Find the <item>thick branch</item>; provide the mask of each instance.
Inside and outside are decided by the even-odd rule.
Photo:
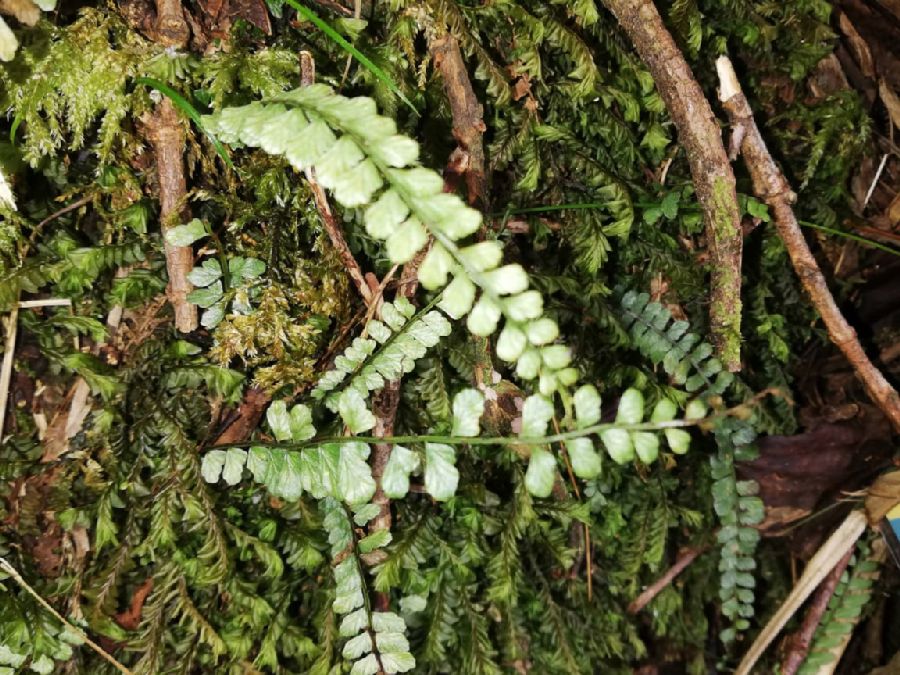
[[[781,675],[794,675],[806,659],[811,646],[812,640],[838,584],[852,557],[854,551],[851,547],[823,581],[811,601],[801,627],[787,638],[790,649],[783,660],[780,671]]]
[[[189,215],[186,205],[186,183],[183,158],[185,139],[182,123],[174,106],[168,98],[164,98],[158,105],[153,116],[147,119],[148,137],[154,148],[159,187],[160,217],[163,231],[186,221]],[[173,246],[166,241],[165,248],[169,283],[167,294],[174,311],[176,328],[182,332],[191,332],[197,328],[197,307],[187,300],[187,296],[194,288],[187,278],[193,267],[193,253],[190,246]]]
[[[711,109],[689,66],[669,33],[651,0],[604,0],[605,5],[612,11],[631,39],[650,72],[678,131],[679,140],[685,149],[698,199],[703,212],[711,265],[711,294],[710,321],[712,336],[719,358],[730,371],[740,371],[741,264],[742,242],[739,209],[736,196],[735,178],[722,141],[721,132]]]
[[[721,57],[717,62],[720,80],[720,98],[737,135],[741,138],[741,152],[752,179],[756,196],[766,202],[772,211],[778,232],[786,247],[795,270],[810,299],[822,318],[832,342],[841,350],[854,369],[874,403],[882,410],[896,431],[900,432],[900,396],[865,353],[854,330],[845,319],[828,288],[826,280],[806,242],[791,206],[796,197],[783,174],[769,152],[754,120],[752,111],[727,57]]]
[[[156,41],[165,46],[180,49],[186,46],[190,38],[190,31],[184,15],[181,0],[156,0],[157,17],[154,29],[154,37]]]

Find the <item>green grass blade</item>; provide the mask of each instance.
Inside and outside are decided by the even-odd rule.
[[[417,115],[419,114],[412,102],[408,99],[386,73],[336,31],[331,26],[312,11],[295,0],[284,0],[286,4],[292,7],[303,17],[312,23],[330,39],[357,60],[396,95]]]
[[[587,202],[583,203],[571,203],[521,208],[513,208],[491,214],[492,217],[501,217],[506,218],[511,215],[516,215],[555,212],[570,210],[587,210],[604,208],[606,204],[597,202]],[[801,226],[819,230],[832,235],[849,239],[894,255],[900,256],[900,252],[896,249],[860,235],[819,225],[805,221],[798,221]]]
[[[819,230],[829,234],[850,239],[894,255],[900,256],[900,252],[896,249],[865,237],[848,232],[835,229],[805,221],[798,221],[801,226]]]
[[[139,77],[134,81],[157,90],[171,100],[175,106],[179,109],[207,136],[217,152],[229,168],[234,169],[234,166],[225,148],[217,138],[203,125],[201,117],[196,108],[184,97],[178,92],[161,81],[145,77]]]

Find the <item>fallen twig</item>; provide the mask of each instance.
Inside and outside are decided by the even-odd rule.
[[[154,147],[159,186],[160,220],[163,232],[186,221],[188,214],[185,206],[186,196],[186,185],[183,156],[185,140],[184,130],[175,107],[167,97],[158,104],[153,116],[147,118],[148,138]],[[176,328],[182,332],[190,332],[196,329],[198,324],[197,307],[186,298],[193,288],[187,277],[193,267],[193,252],[191,246],[174,246],[165,241],[166,262],[169,279],[167,295],[174,311]]]
[[[710,547],[699,547],[697,548],[688,548],[683,550],[676,561],[658,580],[648,587],[636,598],[629,605],[626,611],[630,614],[637,614],[645,607],[661,592],[685,569],[698,557]]]
[[[133,675],[132,671],[122,664],[90,638],[79,628],[68,621],[48,602],[28,584],[15,567],[6,560],[0,556],[0,570],[8,574],[10,578],[37,601],[40,605],[50,613],[73,633],[83,640],[88,646],[119,671],[127,675]]]
[[[159,186],[160,220],[163,232],[186,221],[190,215],[186,203],[186,183],[184,163],[185,133],[182,122],[174,105],[168,97],[164,97],[157,105],[154,113],[143,118],[147,140],[153,145]],[[187,278],[193,267],[193,252],[191,246],[174,246],[165,241],[166,262],[169,281],[167,296],[173,308],[176,328],[182,332],[192,332],[198,327],[198,313],[196,305],[188,301],[187,296],[194,288]],[[185,47],[191,37],[180,0],[156,0],[156,20],[152,35],[154,40],[167,47],[178,49]]]
[[[838,584],[852,557],[854,549],[850,548],[823,581],[812,599],[802,624],[798,630],[787,638],[789,650],[783,659],[780,671],[781,675],[794,675],[806,659],[811,646],[812,640]]]
[[[720,83],[720,98],[732,125],[741,138],[741,152],[752,179],[756,196],[764,201],[772,211],[777,230],[786,247],[795,270],[811,301],[821,316],[832,341],[844,354],[856,372],[874,403],[882,410],[896,431],[900,432],[900,396],[865,353],[854,330],[844,318],[829,289],[825,278],[807,244],[791,206],[796,197],[783,174],[771,156],[756,124],[749,104],[741,89],[730,60],[723,56],[717,60]]]
[[[710,255],[711,281],[710,328],[718,356],[729,371],[740,371],[740,348],[742,232],[733,171],[724,148],[720,129],[702,90],[651,0],[604,0],[604,4],[613,12],[632,41],[651,74],[678,131],[680,142],[685,148],[698,200],[704,213],[705,230]]]

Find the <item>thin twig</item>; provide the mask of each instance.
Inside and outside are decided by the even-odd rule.
[[[698,548],[689,548],[682,551],[674,564],[658,580],[648,587],[634,600],[629,605],[626,611],[630,614],[637,614],[657,596],[661,592],[685,569],[698,557],[710,547],[700,547]]]
[[[879,181],[889,156],[887,153],[883,155],[878,168],[874,176],[871,184],[866,194],[862,205],[862,209],[865,209]]]
[[[72,302],[71,299],[63,298],[49,298],[47,299],[43,299],[22,301],[18,302],[18,308],[23,309],[62,306],[72,306]]]
[[[783,174],[771,156],[753,117],[752,109],[742,91],[730,60],[723,56],[716,61],[720,80],[720,98],[733,127],[744,129],[741,149],[744,161],[751,175],[755,194],[769,206],[773,213],[776,227],[792,261],[794,268],[812,303],[821,315],[831,340],[845,355],[873,401],[884,413],[896,431],[900,432],[900,396],[865,353],[854,330],[843,316],[832,295],[816,260],[807,244],[791,206],[796,197]]]
[[[593,580],[592,579],[592,560],[590,546],[590,528],[588,523],[583,523],[583,541],[586,567],[587,599],[590,603],[592,599]],[[565,442],[560,442],[560,450],[566,466],[568,476],[576,498],[580,501],[581,495],[571,462],[567,446]],[[554,416],[552,420],[554,430],[557,434],[562,433],[557,418]]]
[[[38,603],[71,631],[84,641],[93,650],[119,671],[127,675],[133,675],[132,671],[118,661],[110,654],[92,640],[79,628],[71,623],[65,618],[24,580],[16,568],[5,559],[0,556],[0,568],[6,573],[24,590],[35,599]]]
[[[372,299],[372,292],[342,233],[341,229],[334,216],[324,190],[316,179],[315,169],[311,167],[304,171],[318,211],[322,220],[324,228],[333,246],[340,258],[350,277],[367,306],[371,305]],[[299,56],[301,73],[301,86],[309,86],[315,82],[315,64],[311,53],[307,51],[301,51]]]
[[[850,548],[824,580],[814,595],[800,628],[787,638],[789,650],[782,662],[780,671],[781,675],[794,675],[806,659],[811,646],[812,640],[838,584],[852,557],[854,549]]]
[[[24,259],[27,252],[34,244],[43,227],[54,220],[91,202],[93,198],[93,194],[88,194],[68,205],[51,214],[38,223],[33,229],[26,244],[21,254],[21,258]]]

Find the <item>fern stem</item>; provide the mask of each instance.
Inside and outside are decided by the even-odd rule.
[[[632,424],[612,423],[604,423],[541,437],[464,437],[438,434],[389,436],[336,436],[320,438],[298,443],[281,442],[250,441],[234,444],[212,446],[208,449],[256,447],[277,448],[299,450],[316,447],[330,443],[345,443],[349,441],[368,443],[414,444],[419,443],[440,443],[453,445],[544,445],[567,441],[600,433],[607,430],[616,429],[632,432],[643,431],[661,431],[666,429],[685,428],[708,425],[718,419],[743,412],[744,406],[738,406],[703,418],[679,419],[663,422],[645,422]]]

